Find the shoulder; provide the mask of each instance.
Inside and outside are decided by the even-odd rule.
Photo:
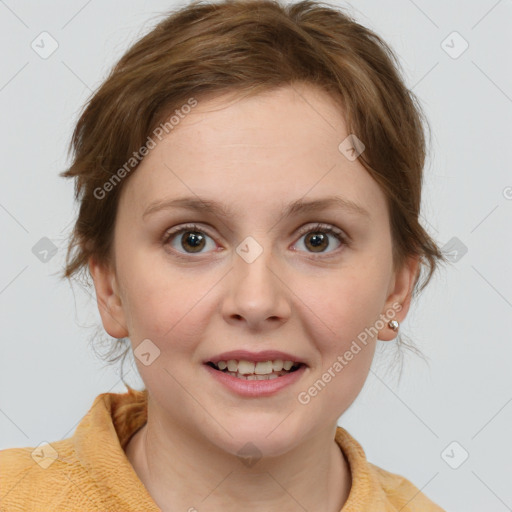
[[[362,511],[379,510],[379,512],[446,512],[424,494],[410,481],[401,475],[383,469],[368,461],[364,450],[360,443],[346,430],[338,425],[335,440],[342,450],[349,464],[352,478],[352,485],[346,505],[347,512],[354,510]]]
[[[89,410],[79,423],[72,437],[35,446],[0,450],[0,512],[7,512],[51,510],[53,512],[113,510],[158,510],[144,486],[133,470],[123,450],[124,443],[146,420],[147,394],[130,389],[126,394],[104,393],[97,396]]]
[[[387,499],[394,508],[392,509],[403,512],[446,512],[431,500],[424,494],[410,481],[401,475],[390,472],[369,462],[368,463],[369,468],[378,482]]]
[[[92,510],[90,501],[86,495],[91,492],[79,493],[80,489],[86,489],[95,494],[94,489],[95,485],[76,457],[71,439],[66,439],[34,447],[12,448],[0,450],[0,510],[12,512],[34,510],[63,510],[62,505],[71,503],[82,510]]]

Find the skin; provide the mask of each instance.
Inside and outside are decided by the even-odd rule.
[[[133,436],[126,448],[127,458],[161,510],[240,510],[292,511],[303,507],[309,511],[338,512],[347,500],[351,485],[350,467],[334,439],[337,421],[357,397],[368,375],[377,340],[390,341],[397,335],[385,324],[335,377],[304,406],[297,399],[346,351],[361,332],[370,327],[395,304],[402,305],[394,318],[401,322],[407,314],[419,260],[410,258],[398,272],[393,271],[389,216],[383,192],[357,159],[351,162],[337,147],[348,135],[341,110],[329,95],[308,85],[293,85],[250,98],[221,96],[201,101],[145,158],[122,190],[115,227],[113,266],[89,259],[104,329],[115,338],[129,336],[133,350],[146,338],[160,349],[160,354],[148,367],[134,358],[149,394],[148,423]],[[278,350],[295,354],[309,366],[298,382],[269,397],[243,398],[224,388],[205,371],[203,360],[233,349]],[[217,201],[236,212],[230,217],[178,209],[162,210],[143,219],[144,210],[154,201],[190,196]],[[335,207],[283,217],[280,209],[295,200],[324,198],[335,193],[367,209],[369,219]],[[194,222],[207,240],[199,253],[194,253],[185,232],[163,243],[164,232]],[[351,238],[347,246],[328,233],[316,253],[311,240],[318,222],[340,229]],[[250,264],[238,255],[235,248],[248,236],[252,236],[264,251]],[[236,453],[249,441],[257,447],[262,458],[250,468],[241,462]]]

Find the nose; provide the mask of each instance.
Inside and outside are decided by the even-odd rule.
[[[256,259],[245,258],[238,253],[234,255],[233,266],[226,283],[227,287],[222,312],[225,319],[228,323],[237,324],[245,323],[249,329],[259,331],[277,328],[289,319],[291,308],[289,298],[291,292],[279,271],[270,250],[263,250]]]

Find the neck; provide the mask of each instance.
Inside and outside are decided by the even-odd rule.
[[[200,511],[221,510],[228,512],[243,509],[249,512],[260,510],[273,511],[295,511],[303,509],[312,512],[339,512],[348,498],[351,485],[350,468],[334,438],[336,425],[310,439],[282,456],[261,459],[256,462],[244,464],[238,457],[222,451],[207,440],[192,437],[181,429],[168,429],[158,422],[153,422],[149,421],[132,437],[126,448],[126,454],[135,471],[162,512],[174,510]]]

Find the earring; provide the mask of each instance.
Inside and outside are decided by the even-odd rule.
[[[399,327],[399,322],[395,320],[391,320],[388,324],[389,328],[390,328],[395,331],[398,331]]]

